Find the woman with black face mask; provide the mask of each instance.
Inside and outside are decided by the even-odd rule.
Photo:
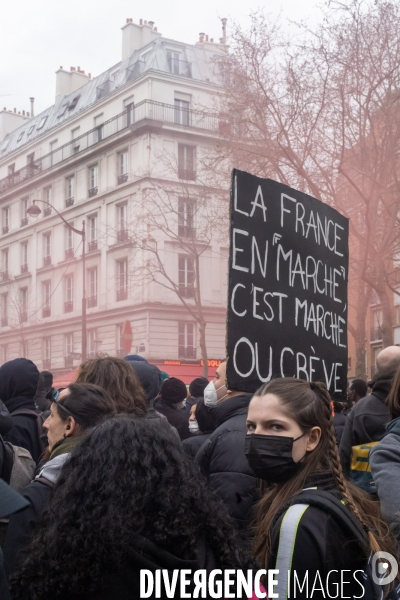
[[[262,568],[279,570],[275,578],[279,582],[273,591],[279,593],[279,598],[318,599],[333,597],[365,597],[363,590],[370,586],[363,577],[370,556],[381,550],[396,557],[395,544],[386,524],[382,521],[378,503],[370,498],[367,494],[344,479],[338,454],[332,416],[331,400],[324,384],[283,377],[267,383],[256,392],[249,405],[245,451],[250,465],[258,477],[266,482],[266,491],[259,503],[254,548]]]

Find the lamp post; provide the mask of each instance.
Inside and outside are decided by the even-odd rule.
[[[78,230],[67,222],[65,218],[61,215],[53,205],[43,200],[33,200],[33,204],[27,209],[27,214],[28,214],[35,218],[41,214],[41,210],[36,203],[40,202],[45,204],[54,210],[68,228],[82,237],[82,260],[83,278],[82,301],[82,331],[81,335],[82,341],[82,355],[81,359],[83,363],[87,357],[87,342],[86,319],[86,296],[85,273],[85,251],[86,241],[85,220],[82,221],[82,230]]]

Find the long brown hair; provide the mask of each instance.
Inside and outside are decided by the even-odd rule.
[[[146,398],[138,377],[134,370],[128,362],[123,359],[107,356],[100,356],[94,359],[88,360],[81,364],[76,379],[75,383],[90,383],[98,385],[107,391],[115,403],[117,412],[133,413],[137,416],[145,416],[147,412],[147,403]]]
[[[323,383],[310,384],[303,380],[291,378],[284,378],[274,380],[262,386],[254,395],[261,397],[268,393],[276,395],[287,414],[296,421],[303,433],[316,426],[321,428],[321,438],[316,448],[305,456],[300,470],[288,481],[282,484],[276,484],[269,488],[259,503],[254,544],[255,552],[262,565],[268,565],[272,549],[272,528],[275,517],[280,508],[303,489],[309,476],[317,472],[331,472],[337,488],[353,514],[368,534],[368,544],[370,551],[375,552],[382,550],[396,556],[396,545],[387,525],[382,519],[378,503],[370,498],[367,493],[345,480],[341,467],[333,424],[330,394]]]
[[[386,403],[389,408],[391,421],[392,420],[400,416],[400,365],[396,371],[392,384],[391,388],[386,400]]]

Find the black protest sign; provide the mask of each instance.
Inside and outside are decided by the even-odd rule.
[[[232,176],[227,338],[227,389],[254,392],[263,383],[277,376],[297,377],[311,381],[324,381],[331,392],[345,393],[347,385],[347,289],[348,267],[348,220],[336,210],[310,196],[269,179],[262,179],[234,169]]]

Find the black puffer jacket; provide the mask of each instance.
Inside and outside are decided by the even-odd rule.
[[[31,361],[24,358],[18,358],[4,364],[0,369],[0,398],[4,403],[10,413],[19,410],[25,409],[37,412],[34,401],[39,381],[39,372],[35,364]],[[13,425],[9,432],[4,436],[4,440],[11,442],[13,445],[20,446],[28,450],[31,454],[36,463],[41,455],[42,449],[39,438],[37,420],[34,415],[17,415],[12,417]]]
[[[343,433],[340,442],[339,450],[341,462],[345,475],[349,475],[351,462],[352,446],[363,444],[375,441],[380,441],[384,436],[386,432],[386,426],[390,419],[389,410],[385,402],[391,387],[393,376],[382,376],[377,378],[371,394],[357,402],[347,417]]]
[[[202,445],[195,458],[203,472],[208,478],[210,486],[223,500],[229,513],[237,522],[239,526],[246,526],[256,498],[256,478],[247,461],[245,454],[246,421],[249,403],[252,395],[239,395],[223,402],[212,411],[217,427],[206,442]]]

